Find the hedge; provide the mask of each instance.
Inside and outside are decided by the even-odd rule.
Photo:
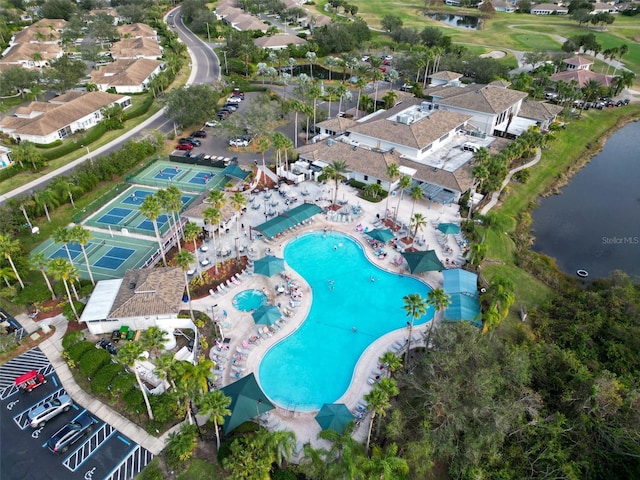
[[[68,333],[63,337],[62,342],[62,346],[64,350],[68,350],[72,346],[86,339],[82,331],[73,331]]]
[[[111,391],[112,395],[117,396],[125,395],[126,394],[133,389],[137,382],[136,381],[133,375],[126,371],[119,374],[112,378],[111,385]]]
[[[146,114],[152,105],[154,100],[152,95],[150,93],[141,103],[134,107],[132,107],[124,111],[124,115],[123,119],[126,121],[142,115]]]
[[[101,123],[88,130],[84,136],[74,141],[69,141],[60,147],[50,150],[41,153],[44,159],[49,161],[69,154],[78,149],[83,145],[89,145],[103,136],[106,132],[105,124]]]
[[[127,410],[132,413],[146,411],[146,407],[144,404],[144,400],[142,392],[138,389],[132,389],[124,395],[124,402],[125,400]]]
[[[86,341],[81,341],[71,346],[67,351],[68,355],[74,362],[78,363],[85,353],[91,349],[96,350],[95,346],[92,342]]]
[[[108,391],[114,377],[121,373],[126,373],[122,365],[115,363],[111,363],[104,366],[97,371],[92,378],[91,386],[94,393],[104,393]]]
[[[81,358],[79,364],[79,371],[85,376],[89,378],[93,377],[103,366],[108,364],[111,360],[111,354],[106,350],[99,348],[95,348],[86,352]]]

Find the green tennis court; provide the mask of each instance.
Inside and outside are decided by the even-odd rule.
[[[92,237],[89,243],[85,246],[92,274],[96,281],[109,279],[122,278],[127,269],[140,268],[149,264],[152,257],[158,250],[158,243],[152,239],[146,240],[138,238],[91,231]],[[68,259],[69,255],[64,245],[49,239],[34,250],[32,253],[43,253],[45,257],[50,259],[61,258]],[[71,242],[67,247],[73,262],[79,272],[81,278],[89,279],[87,267],[79,245]]]
[[[168,161],[161,160],[154,163],[136,175],[127,179],[128,183],[163,188],[173,185],[177,187],[183,192],[203,193],[205,190],[216,189],[221,189],[227,183],[228,179],[225,175],[221,175],[222,169],[213,167],[192,164],[172,163]]]

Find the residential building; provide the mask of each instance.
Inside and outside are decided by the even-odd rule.
[[[496,12],[501,12],[512,13],[517,10],[517,6],[513,2],[505,0],[494,0],[491,2]]]
[[[146,91],[149,87],[150,81],[162,71],[163,63],[157,60],[142,59],[119,59],[98,69],[91,72],[91,82],[97,85],[99,90],[105,91],[111,88],[115,89],[116,93],[140,93]]]
[[[152,39],[158,41],[158,34],[153,28],[146,24],[140,23],[136,23],[132,24],[127,24],[119,26],[117,28],[121,38],[145,38]]]
[[[617,14],[619,10],[613,3],[609,3],[595,2],[590,13],[590,14],[594,15],[600,13],[604,13]]]
[[[57,140],[63,139],[77,131],[89,129],[97,124],[103,119],[101,109],[116,103],[126,109],[131,103],[130,97],[102,92],[88,92],[70,91],[47,102],[32,102],[26,106],[19,107],[13,115],[7,115],[0,119],[0,132],[5,133],[15,140],[20,141],[25,140],[40,144],[50,144]]]
[[[134,38],[126,38],[114,43],[110,50],[111,54],[114,59],[133,59],[144,58],[153,60],[161,57],[163,52],[162,48],[155,39],[151,39],[146,37],[136,37]]]
[[[0,169],[5,168],[11,165],[12,161],[10,155],[11,150],[8,148],[1,145],[0,146]]]
[[[569,13],[568,7],[561,6],[556,4],[543,3],[536,5],[532,5],[530,13],[533,15],[565,15]]]
[[[17,43],[9,47],[4,53],[4,55],[0,61],[1,64],[15,66],[21,66],[25,68],[39,68],[48,67],[51,61],[62,57],[63,53],[62,48],[58,45],[54,43]]]
[[[429,87],[444,86],[458,86],[461,84],[460,79],[463,75],[459,73],[455,72],[445,71],[440,71],[432,74],[429,78]]]
[[[593,72],[590,69],[594,62],[581,56],[577,55],[563,60],[565,66],[565,70],[554,74],[549,77],[552,82],[563,81],[569,83],[575,81],[578,87],[582,87],[591,80],[595,80],[606,88],[612,86],[614,77],[609,75]]]
[[[260,48],[274,50],[281,50],[285,49],[290,45],[306,45],[307,41],[300,37],[289,34],[279,34],[281,35],[265,36],[253,40],[255,45]]]
[[[66,26],[67,22],[61,19],[41,19],[16,34],[12,39],[11,43],[21,44],[28,43],[40,43],[57,44],[60,39],[61,33]]]

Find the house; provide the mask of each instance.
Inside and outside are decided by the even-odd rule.
[[[11,46],[5,53],[0,62],[6,65],[21,66],[25,68],[39,68],[48,67],[51,61],[62,57],[63,52],[60,46],[54,43],[19,43]]]
[[[522,104],[518,117],[529,120],[534,121],[536,126],[540,128],[541,131],[548,131],[551,124],[556,120],[558,115],[562,112],[563,108],[562,106],[546,102],[531,101],[525,100]]]
[[[144,37],[137,37],[135,38],[126,38],[114,43],[110,50],[111,54],[114,59],[133,59],[144,58],[153,60],[161,57],[163,52],[162,48],[155,39],[151,39]]]
[[[228,24],[238,31],[244,31],[253,30],[260,31],[266,33],[269,28],[267,24],[250,15],[243,15],[235,20],[235,21]]]
[[[460,85],[460,79],[463,75],[456,72],[444,71],[440,71],[433,74],[429,77],[429,86],[433,87],[437,86],[450,85],[456,86]]]
[[[137,23],[133,24],[127,24],[119,26],[117,28],[121,38],[145,38],[152,39],[158,41],[158,36],[156,31],[148,25],[141,23]]]
[[[146,91],[149,87],[149,83],[154,77],[160,73],[163,63],[157,60],[142,59],[119,59],[98,69],[91,72],[91,82],[95,84],[100,91],[105,91],[111,88],[115,89],[116,93],[140,93]]]
[[[491,2],[496,12],[501,12],[512,13],[517,10],[517,6],[513,3],[509,1],[503,0],[494,0]]]
[[[66,26],[67,22],[61,19],[41,19],[16,34],[12,39],[11,43],[18,44],[33,43],[56,44],[58,43],[62,32]]]
[[[184,273],[180,267],[157,267],[159,268],[128,269],[122,279],[106,280],[98,282],[80,318],[80,322],[85,322],[91,334],[97,335],[111,332],[126,326],[136,330],[146,329],[152,326],[167,325],[172,324],[175,328],[179,312],[183,309],[184,281]]]
[[[88,129],[98,124],[102,119],[101,109],[116,103],[126,109],[131,103],[130,97],[102,92],[90,92],[70,91],[47,102],[32,102],[27,106],[19,107],[13,115],[7,115],[0,120],[0,132],[5,133],[15,140],[19,141],[24,140],[40,144],[50,144],[57,140],[63,139],[77,131]]]
[[[530,12],[533,15],[565,15],[569,13],[568,7],[561,6],[554,4],[545,3],[541,4],[532,6]]]
[[[108,15],[113,17],[113,25],[118,25],[123,19],[119,15],[115,9],[109,8],[102,9],[93,9],[89,11],[90,16],[104,15]]]
[[[0,169],[10,166],[12,162],[10,155],[11,150],[8,148],[1,145],[0,146]]]
[[[593,3],[593,8],[590,13],[590,14],[594,15],[600,13],[605,13],[616,14],[619,12],[618,8],[614,4],[598,2]]]
[[[281,35],[265,36],[255,39],[254,44],[258,47],[263,49],[278,50],[286,49],[290,45],[306,45],[307,41],[300,37],[289,34],[279,34]]]
[[[593,61],[578,55],[562,60],[565,66],[565,70],[554,74],[549,77],[552,82],[564,81],[570,83],[574,80],[580,89],[591,80],[594,80],[606,87],[613,86],[613,76],[593,72],[589,69],[593,65]]]
[[[501,135],[506,129],[513,118],[517,116],[523,100],[528,94],[497,85],[471,85],[467,86],[448,86],[427,88],[424,93],[432,98],[433,107],[472,116],[468,123],[472,125],[485,135]]]

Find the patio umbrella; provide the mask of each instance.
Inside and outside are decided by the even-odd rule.
[[[443,233],[448,235],[451,234],[459,234],[460,232],[460,228],[457,224],[451,223],[440,223],[437,228],[437,229]]]
[[[436,253],[433,249],[427,251],[407,252],[403,252],[402,255],[408,263],[410,272],[413,273],[420,273],[430,271],[440,271],[445,268],[438,258]]]
[[[227,396],[231,398],[231,402],[228,408],[232,413],[228,416],[224,417],[223,432],[227,434],[246,421],[262,413],[266,412],[275,408],[273,404],[269,401],[257,382],[253,373],[250,374],[227,386],[220,390]]]
[[[394,234],[390,229],[386,228],[387,229],[374,229],[365,233],[365,234],[374,239],[385,243],[390,240],[394,238]]]
[[[265,305],[253,311],[252,316],[256,324],[265,325],[271,325],[282,316],[282,315],[278,307],[271,305]]]
[[[345,404],[339,403],[341,404],[324,404],[318,413],[315,417],[317,423],[321,426],[322,430],[333,430],[341,435],[349,422],[354,420],[354,417]]]
[[[284,263],[284,259],[270,255],[264,257],[255,261],[254,266],[254,273],[259,274],[265,275],[270,277],[285,270]]]

